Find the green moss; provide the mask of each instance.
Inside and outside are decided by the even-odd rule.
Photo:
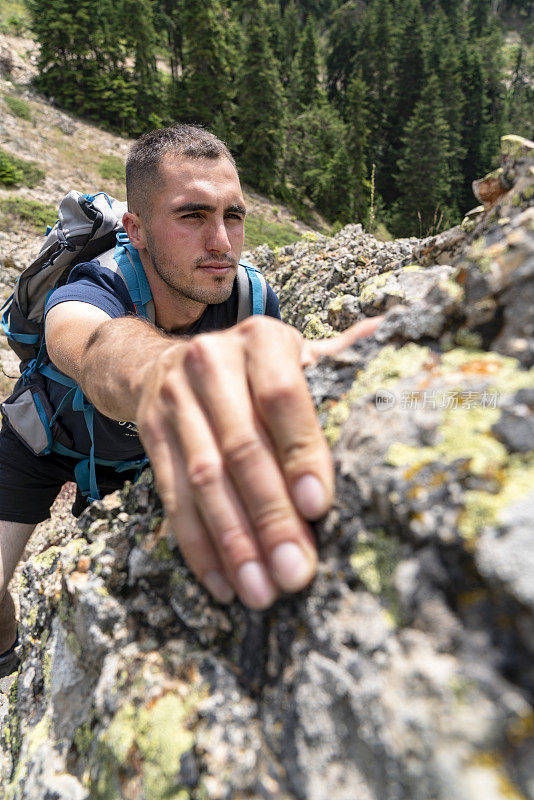
[[[332,446],[339,438],[342,426],[348,418],[352,404],[362,397],[373,394],[379,389],[385,388],[390,389],[401,379],[410,377],[419,372],[429,355],[428,348],[411,343],[399,349],[389,345],[383,348],[379,354],[370,362],[366,369],[359,372],[356,379],[346,395],[329,410],[324,430],[325,436]]]
[[[394,587],[393,578],[395,569],[401,558],[401,543],[397,538],[379,529],[370,533],[360,533],[358,537],[358,543],[350,561],[352,567],[359,578],[370,593],[381,596],[386,602],[394,622],[399,625],[401,621],[400,605],[397,593]]]
[[[522,196],[525,201],[528,201],[534,197],[534,187],[533,185],[529,185],[521,192]]]
[[[141,758],[143,765],[143,779],[142,795],[148,800],[167,800],[172,797],[180,797],[179,792],[184,790],[179,781],[181,756],[194,745],[194,735],[185,728],[185,721],[197,699],[194,693],[185,701],[176,694],[169,692],[148,706],[136,707],[128,702],[120,708],[99,743],[99,773],[91,788],[96,800],[109,800],[120,797],[117,776],[122,766],[127,764],[130,754],[135,751]]]
[[[470,695],[476,688],[476,684],[471,680],[460,674],[455,674],[450,682],[449,686],[458,704],[463,706],[468,700]]]

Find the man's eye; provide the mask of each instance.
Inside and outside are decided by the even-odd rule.
[[[243,221],[244,219],[241,214],[231,212],[226,215],[227,217],[228,218],[236,220]]]

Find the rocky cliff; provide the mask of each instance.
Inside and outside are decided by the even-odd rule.
[[[25,563],[21,583],[23,667],[12,686],[2,734],[4,796],[10,800],[139,800],[505,800],[534,799],[534,248],[534,143],[505,137],[502,167],[475,187],[483,205],[458,228],[431,239],[380,243],[354,225],[332,238],[314,237],[275,253],[263,247],[255,256],[279,293],[284,316],[308,335],[333,335],[363,314],[388,313],[376,336],[308,371],[308,379],[337,467],[337,501],[327,518],[315,527],[321,558],[317,579],[304,594],[280,600],[269,613],[248,612],[237,603],[227,608],[215,605],[192,578],[162,526],[161,508],[147,471],[139,484],[90,507],[76,529],[63,527],[42,553]]]

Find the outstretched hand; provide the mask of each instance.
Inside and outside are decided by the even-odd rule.
[[[302,369],[324,355],[332,355],[377,329],[381,317],[358,323],[332,340],[306,342],[293,327],[267,317],[252,317],[227,331],[197,335],[184,346],[183,340],[162,352],[149,371],[137,413],[139,432],[154,470],[156,482],[170,524],[183,555],[193,572],[217,600],[228,603],[236,593],[245,605],[256,610],[269,607],[281,591],[294,592],[306,587],[316,572],[317,554],[309,523],[325,514],[333,501],[334,479],[330,452],[322,434]]]

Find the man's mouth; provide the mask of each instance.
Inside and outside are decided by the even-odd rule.
[[[235,269],[235,265],[227,261],[223,262],[211,261],[197,265],[197,268],[212,274],[223,275]]]

